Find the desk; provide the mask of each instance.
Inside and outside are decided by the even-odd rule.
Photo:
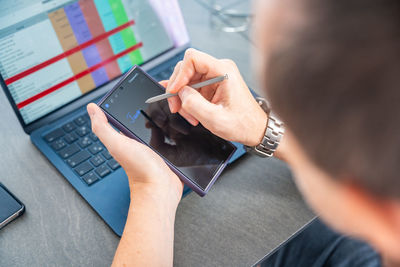
[[[175,266],[247,266],[257,261],[310,220],[314,216],[303,202],[291,178],[290,172],[284,163],[274,159],[262,159],[248,155],[227,169],[207,196],[203,199],[193,193],[183,199],[177,211],[175,241]],[[2,91],[0,97],[0,180],[26,204],[26,213],[21,217],[0,231],[0,266],[109,266],[118,244],[119,239],[70,185],[30,142],[29,138],[22,130]],[[248,83],[255,88],[251,74],[249,60],[249,42],[242,35],[223,33],[210,29],[204,18],[207,11],[192,0],[182,0],[181,4],[194,46],[220,58],[231,58],[237,62]],[[202,38],[213,36],[212,40]]]

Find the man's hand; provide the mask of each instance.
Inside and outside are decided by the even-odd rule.
[[[176,209],[182,196],[183,184],[158,155],[146,146],[119,133],[110,126],[105,115],[97,105],[89,104],[87,108],[92,124],[92,130],[107,148],[112,156],[120,163],[128,175],[131,192],[131,203],[124,231],[113,261],[113,266],[160,266],[164,265],[173,266],[173,248],[174,224]]]
[[[193,49],[188,49],[185,54],[184,60],[178,63],[169,81],[160,84],[167,86],[167,92],[171,93],[175,93],[179,92],[179,96],[173,97],[168,99],[171,112],[178,112],[184,117],[193,125],[201,124],[216,135],[227,140],[234,141],[250,146],[254,146],[260,143],[264,134],[267,120],[267,116],[255,100],[240,74],[236,65],[230,60],[220,60],[216,59],[211,56]],[[197,91],[187,85],[196,83],[225,74],[228,74],[229,79],[217,84],[204,87]]]
[[[169,201],[175,201],[178,203],[182,195],[183,185],[179,178],[170,170],[161,157],[145,145],[140,143],[117,132],[110,126],[104,113],[97,105],[92,103],[88,105],[87,109],[92,122],[92,130],[107,148],[112,156],[119,162],[126,172],[129,180],[131,191],[138,190],[144,187],[154,190],[156,197],[159,193],[161,197],[166,194],[175,196]]]

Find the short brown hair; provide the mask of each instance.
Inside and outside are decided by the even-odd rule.
[[[283,120],[310,157],[319,167],[336,177],[350,179],[373,193],[388,197],[400,197],[400,6],[399,0],[304,0],[304,12],[307,19],[307,25],[290,33],[290,41],[286,47],[273,49],[268,68],[266,83],[267,93],[273,108]]]

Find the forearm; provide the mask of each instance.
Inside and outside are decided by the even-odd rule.
[[[113,266],[173,266],[173,261],[174,222],[176,210],[178,203],[173,195],[166,192],[158,192],[146,185],[141,188],[133,186],[131,199],[131,203],[124,232],[114,258]]]

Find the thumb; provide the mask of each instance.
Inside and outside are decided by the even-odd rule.
[[[111,127],[103,111],[94,103],[90,103],[87,107],[87,110],[90,117],[92,126],[92,130],[105,146],[110,150],[110,147],[120,139],[122,138],[122,135],[120,134]]]
[[[199,121],[205,126],[210,125],[212,116],[209,116],[216,113],[220,111],[221,107],[210,102],[206,99],[196,90],[187,86],[179,91],[179,96],[182,102],[182,108],[188,113],[194,117]]]

